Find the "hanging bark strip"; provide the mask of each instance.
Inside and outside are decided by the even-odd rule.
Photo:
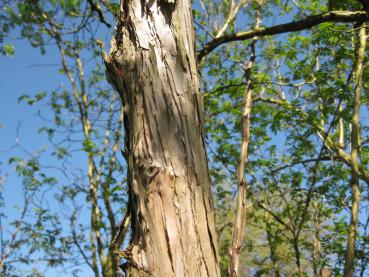
[[[121,2],[121,10],[115,38],[112,42],[112,48],[109,56],[104,57],[108,78],[110,82],[120,94],[124,109],[125,147],[124,152],[128,167],[128,179],[132,236],[128,248],[122,254],[126,276],[220,276],[210,179],[208,169],[203,129],[203,109],[199,91],[199,77],[196,58],[191,0],[164,0],[152,1],[132,0]]]
[[[237,183],[238,187],[237,208],[235,218],[233,223],[232,240],[229,250],[230,260],[228,267],[228,274],[232,277],[236,277],[240,275],[239,260],[239,256],[246,225],[246,205],[247,181],[244,179],[245,169],[248,159],[248,149],[250,134],[250,115],[252,103],[252,95],[253,87],[251,73],[255,59],[255,48],[258,38],[254,37],[250,47],[251,51],[250,58],[246,70],[245,77],[247,81],[246,91],[244,101],[244,108],[242,118],[242,130],[241,147],[239,161],[237,168]],[[255,28],[258,28],[260,24],[260,7],[262,4],[262,0],[259,0],[259,9],[256,13],[256,17]]]
[[[351,220],[349,230],[349,234],[347,242],[344,272],[344,277],[349,277],[354,276],[355,246],[357,234],[360,197],[360,187],[359,182],[360,178],[359,165],[360,132],[360,127],[359,118],[361,102],[361,92],[363,80],[362,81],[366,43],[366,33],[365,22],[359,25],[360,29],[359,32],[356,65],[354,76],[355,77],[353,111],[352,119],[351,142],[351,168],[352,186],[351,184],[352,191]]]

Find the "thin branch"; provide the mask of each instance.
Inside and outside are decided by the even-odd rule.
[[[201,61],[201,59],[212,51],[219,46],[226,43],[234,41],[240,41],[250,39],[256,36],[260,37],[263,36],[274,35],[291,32],[301,31],[315,26],[327,22],[335,22],[350,23],[364,21],[369,19],[368,14],[364,11],[331,11],[325,13],[309,16],[301,20],[289,22],[290,23],[281,24],[269,27],[262,27],[247,31],[235,33],[216,38],[211,41],[202,49],[198,53],[198,61]]]
[[[230,244],[229,251],[230,261],[228,267],[228,274],[232,277],[236,277],[240,275],[239,260],[239,255],[242,244],[246,226],[246,214],[247,210],[246,203],[247,190],[248,184],[244,177],[245,175],[245,169],[248,162],[248,150],[250,135],[250,119],[252,104],[253,85],[252,78],[252,70],[255,62],[256,54],[256,45],[258,38],[255,36],[250,46],[250,57],[245,72],[245,76],[247,84],[246,91],[244,98],[244,104],[242,118],[242,125],[241,146],[238,165],[237,168],[237,184],[238,188],[237,203],[237,207],[233,225],[231,246]],[[260,23],[260,9],[263,3],[263,0],[258,1],[259,6],[256,12],[255,27],[258,28]]]
[[[279,223],[292,233],[295,231],[285,222],[276,214],[272,211],[265,207],[263,203],[259,202],[257,202],[257,204],[258,206],[269,214]]]
[[[96,12],[99,18],[100,22],[104,24],[109,28],[111,28],[111,24],[107,22],[104,16],[104,14],[101,8],[101,7],[97,1],[96,3],[92,0],[88,0],[88,2],[90,5],[92,11]]]
[[[337,158],[342,162],[351,167],[351,163],[352,163],[350,155],[345,152],[340,146],[339,144],[334,142],[333,140],[321,126],[312,121],[312,128],[316,129],[317,132],[320,138],[323,142],[326,148],[331,151],[335,152]],[[301,118],[308,119],[308,115],[296,105],[292,105],[289,101],[285,99],[281,100],[270,98],[259,97],[253,100],[255,101],[253,102],[260,101],[276,105],[279,105],[290,108],[293,108],[295,112],[299,112]],[[358,169],[359,167],[359,177],[363,180],[369,185],[369,171],[359,163]]]
[[[27,212],[28,212],[29,205],[31,202],[33,194],[29,195],[28,195],[27,191],[25,191],[24,200],[24,206],[19,219],[17,220],[15,225],[16,227],[15,231],[11,234],[10,242],[8,243],[6,247],[3,251],[0,261],[0,269],[2,269],[7,259],[11,254],[12,250],[13,250],[17,240],[18,234],[21,230],[23,222]]]
[[[119,13],[114,10],[112,6],[112,4],[111,4],[106,0],[100,0],[101,2],[105,7],[108,11],[114,15],[114,17],[118,17]]]
[[[328,156],[324,156],[320,158],[313,158],[302,160],[295,161],[288,164],[286,164],[277,168],[272,170],[272,173],[274,173],[284,169],[294,167],[295,165],[302,164],[304,165],[308,163],[315,162],[319,160],[320,161],[329,161],[335,158],[336,157]]]
[[[247,0],[240,0],[240,1],[235,7],[233,0],[232,3],[231,8],[227,18],[224,23],[223,25],[216,35],[215,38],[218,38],[223,36],[225,32],[229,27],[229,25],[233,23],[236,18],[240,8],[246,4]]]
[[[94,271],[95,275],[95,276],[99,276],[97,268],[94,267],[90,262],[90,258],[88,257],[87,256],[83,250],[79,242],[78,236],[76,230],[76,213],[74,212],[70,220],[71,224],[72,236],[73,242],[76,246],[79,252],[82,256],[87,265]]]

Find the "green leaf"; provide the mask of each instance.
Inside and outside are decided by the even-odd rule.
[[[21,161],[22,159],[19,157],[12,157],[8,160],[8,164],[12,164],[12,163]]]
[[[14,46],[11,44],[4,44],[6,45],[2,46],[1,52],[4,56],[8,56],[13,57],[15,52],[14,50]]]
[[[90,140],[87,139],[83,141],[83,150],[89,153],[93,152],[97,147],[96,143]]]

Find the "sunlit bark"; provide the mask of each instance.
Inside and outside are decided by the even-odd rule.
[[[132,235],[128,248],[121,253],[126,262],[123,266],[127,276],[219,276],[217,241],[213,216],[213,207],[203,130],[202,105],[199,93],[199,79],[194,44],[194,34],[191,1],[150,1],[121,1],[121,13],[110,56],[105,58],[109,80],[118,91],[121,97],[125,113],[124,117],[125,137],[125,153],[128,166],[128,178]]]

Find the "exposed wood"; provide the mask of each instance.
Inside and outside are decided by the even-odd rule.
[[[233,224],[231,246],[230,244],[229,251],[230,261],[228,267],[228,274],[232,277],[236,277],[240,275],[239,257],[246,226],[246,214],[247,210],[246,206],[247,182],[244,177],[245,175],[245,170],[248,159],[248,148],[250,137],[250,119],[252,103],[253,86],[252,77],[252,71],[256,56],[255,49],[258,38],[254,37],[250,47],[250,58],[246,69],[245,76],[247,83],[244,99],[244,104],[242,116],[241,145],[240,150],[240,154],[237,169],[237,186],[238,190],[237,197],[237,207]],[[258,28],[260,23],[260,13],[257,9],[255,27]],[[259,6],[261,6],[263,0],[259,0]]]

